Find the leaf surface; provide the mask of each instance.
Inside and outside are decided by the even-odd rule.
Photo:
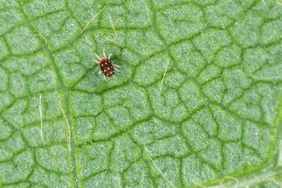
[[[67,0],[63,1],[49,0],[0,0],[0,187],[177,187],[222,186],[281,187],[282,164],[281,155],[282,94],[282,2],[278,0],[202,0],[198,1],[178,0],[139,0],[121,1]],[[102,57],[104,47],[107,53],[113,53],[112,60],[115,64],[120,65],[119,71],[111,78],[104,79],[95,60],[95,53]]]

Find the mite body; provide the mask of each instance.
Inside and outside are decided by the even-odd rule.
[[[99,63],[101,72],[107,77],[112,77],[115,73],[115,69],[113,64],[111,60],[107,57],[104,57],[100,59]]]
[[[103,48],[103,56],[105,57],[101,58],[96,54],[95,55],[97,58],[96,62],[99,63],[100,69],[101,71],[105,77],[112,77],[118,69],[114,67],[116,66],[120,67],[117,65],[113,64],[111,60],[110,59],[112,54],[108,55],[108,57],[105,53],[105,51]]]

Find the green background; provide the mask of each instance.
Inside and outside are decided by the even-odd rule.
[[[282,0],[114,0],[108,1],[84,0],[0,0],[0,187],[194,187],[282,187],[282,155],[281,151],[282,89]],[[98,64],[94,62],[96,53],[101,56],[104,47],[107,53],[113,53],[113,62],[121,66],[114,77],[105,79],[99,72]]]

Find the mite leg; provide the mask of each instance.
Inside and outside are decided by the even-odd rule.
[[[95,52],[94,54],[99,62],[100,62],[100,58],[101,59]]]
[[[123,66],[119,65],[113,63],[113,66],[116,67],[121,67]]]
[[[105,52],[105,48],[103,48],[103,53],[104,57],[107,57]]]
[[[108,59],[110,59],[112,55],[113,54],[109,54]]]

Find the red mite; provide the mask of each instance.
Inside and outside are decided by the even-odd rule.
[[[108,57],[105,57],[101,58],[99,62],[100,64],[100,69],[103,74],[107,77],[112,77],[115,73],[115,69],[112,62]]]
[[[98,62],[99,63],[101,72],[105,75],[104,76],[108,77],[112,77],[115,73],[115,69],[113,64],[111,60],[110,61],[111,54],[108,56],[105,55],[104,50],[103,51],[104,56],[105,57],[101,58],[96,54],[95,54],[98,59],[97,63]]]

